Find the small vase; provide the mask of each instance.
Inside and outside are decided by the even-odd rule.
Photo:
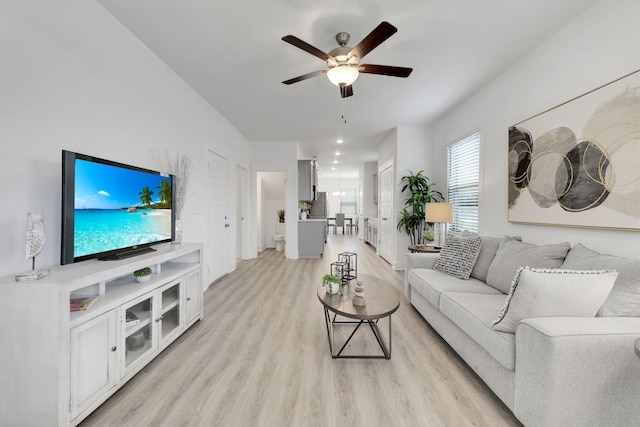
[[[176,218],[175,222],[174,239],[171,243],[177,244],[181,243],[182,239],[182,232],[183,234],[181,220]]]
[[[146,276],[140,276],[136,277],[136,281],[140,283],[147,282],[150,278],[152,276],[148,275],[144,275]]]

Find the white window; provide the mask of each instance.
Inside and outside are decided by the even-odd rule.
[[[449,226],[449,231],[460,232],[466,230],[472,232],[478,232],[479,173],[479,166],[480,162],[479,149],[480,133],[475,133],[457,141],[448,147],[448,171],[447,175],[448,201],[454,204],[454,220]]]
[[[341,196],[340,201],[340,212],[351,215],[355,215],[357,212],[357,193],[356,189],[342,189],[340,196]]]

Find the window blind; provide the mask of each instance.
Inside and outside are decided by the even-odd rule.
[[[479,173],[479,149],[480,133],[475,133],[457,141],[448,147],[448,170],[447,174],[448,194],[448,202],[454,203],[454,221],[449,226],[449,231],[460,232],[466,230],[472,232],[478,232]]]

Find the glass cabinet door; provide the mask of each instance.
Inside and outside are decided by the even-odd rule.
[[[153,352],[154,348],[155,331],[154,322],[154,313],[155,297],[151,294],[147,294],[124,307],[123,317],[124,331],[124,346],[125,356],[123,359],[123,377],[137,362]]]
[[[158,333],[160,334],[160,347],[166,342],[171,340],[171,338],[177,336],[177,332],[181,330],[182,325],[181,312],[181,303],[182,281],[175,281],[161,289],[161,307],[160,314],[156,320],[159,325]]]

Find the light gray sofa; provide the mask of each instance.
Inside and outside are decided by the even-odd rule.
[[[640,426],[640,360],[634,353],[634,341],[640,337],[640,317],[636,317],[640,311],[640,261],[599,254],[579,244],[571,248],[568,243],[544,246],[534,246],[509,237],[499,238],[482,236],[480,251],[469,280],[462,280],[432,269],[439,254],[406,254],[405,293],[411,304],[526,426]],[[519,264],[552,269],[588,270],[605,269],[618,271],[618,276],[611,292],[595,317],[543,317],[523,319],[514,333],[499,332],[493,329],[492,324],[505,304],[511,281]]]

